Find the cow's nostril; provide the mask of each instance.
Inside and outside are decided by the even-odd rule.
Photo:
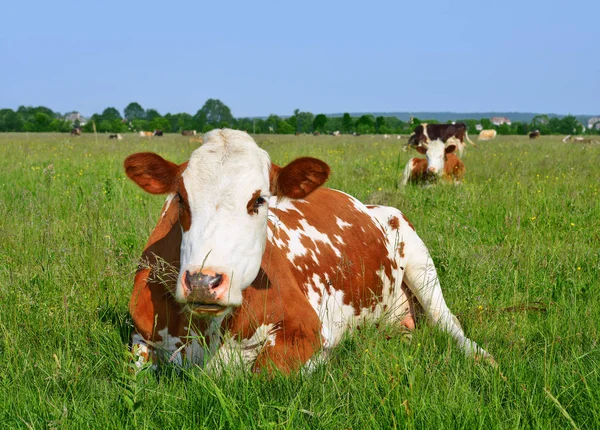
[[[186,270],[184,277],[184,283],[191,289],[214,289],[221,285],[223,281],[223,275],[216,272],[214,276],[206,274],[200,272],[192,273]]]
[[[214,277],[210,277],[208,281],[208,284],[210,288],[215,288],[219,286],[221,284],[223,276],[219,273],[216,273]]]

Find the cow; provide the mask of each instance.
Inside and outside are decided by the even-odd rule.
[[[140,131],[139,134],[142,137],[151,137],[155,134],[153,132],[145,131]]]
[[[82,132],[82,129],[78,127],[76,127],[72,129],[70,133],[72,137],[73,136],[81,136]]]
[[[466,171],[464,164],[459,157],[454,154],[456,147],[455,141],[449,140],[444,144],[439,138],[429,143],[423,143],[416,148],[418,152],[426,155],[426,158],[413,158],[409,160],[404,170],[401,185],[406,185],[410,182],[417,183],[434,182],[441,178],[448,182],[460,183]]]
[[[129,307],[135,329],[132,339],[132,352],[139,367],[151,361],[153,366],[168,362],[181,366],[197,364],[216,374],[227,368],[260,371],[278,370],[287,373],[301,369],[309,371],[325,359],[347,331],[369,321],[388,321],[410,329],[414,328],[414,309],[408,296],[417,299],[430,321],[451,335],[464,353],[493,362],[492,356],[467,337],[444,300],[436,270],[427,248],[403,213],[392,207],[366,206],[346,193],[322,187],[331,171],[324,161],[307,157],[296,159],[283,167],[271,163],[268,155],[246,132],[224,129],[210,131],[204,137],[204,144],[194,151],[188,161],[178,165],[152,153],[136,153],[124,161],[125,174],[148,193],[167,195],[160,217],[146,245],[136,274]]]
[[[493,129],[488,129],[490,130],[481,130],[478,137],[478,140],[491,140],[495,138],[497,134],[497,131]]]
[[[163,134],[164,134],[162,130],[154,130],[153,132],[153,136],[163,136]]]
[[[110,134],[109,136],[109,140],[110,139],[122,140],[123,138],[121,134]]]
[[[528,135],[530,139],[536,139],[540,137],[540,131],[538,130],[534,130],[536,131],[530,131]]]
[[[460,122],[453,124],[430,124],[424,123],[417,126],[409,138],[406,146],[417,148],[420,143],[428,143],[439,138],[444,144],[450,139],[454,140],[457,147],[459,156],[462,156],[466,148],[464,141],[465,138],[471,145],[476,147],[476,144],[469,139],[466,124]]]
[[[596,140],[590,139],[592,138],[587,138],[576,136],[567,135],[562,140],[563,143],[571,142],[580,143],[590,143],[599,144],[600,142]]]
[[[184,130],[181,132],[182,136],[195,136],[196,134],[196,130]]]
[[[338,130],[334,131],[330,133],[332,136],[341,136],[341,132]]]

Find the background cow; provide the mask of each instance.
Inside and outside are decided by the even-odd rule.
[[[74,136],[81,136],[82,132],[82,129],[80,128],[73,128],[71,131],[71,135]]]
[[[156,136],[163,136],[163,131],[161,130],[154,130],[153,135]]]
[[[145,131],[140,131],[139,134],[142,137],[151,137],[155,134],[153,132]]]
[[[466,148],[464,141],[465,138],[471,145],[476,146],[476,144],[470,140],[468,136],[466,124],[459,122],[454,124],[430,124],[424,123],[416,127],[414,132],[411,135],[407,143],[407,147],[413,146],[412,147],[417,148],[419,144],[426,143],[438,139],[445,143],[450,139],[454,139],[457,146],[459,155],[462,156]]]
[[[268,156],[247,133],[231,130],[215,130],[206,134],[204,145],[193,152],[189,161],[178,165],[151,153],[134,154],[126,159],[124,165],[127,175],[148,193],[168,195],[161,215],[142,255],[142,263],[136,274],[130,309],[136,331],[132,339],[134,352],[142,363],[148,359],[204,365],[216,370],[224,366],[240,366],[245,369],[277,368],[285,372],[314,364],[339,343],[346,331],[366,321],[390,321],[412,329],[414,321],[406,295],[408,291],[418,300],[429,320],[454,337],[463,352],[493,360],[490,355],[467,337],[445,303],[435,268],[427,249],[404,215],[395,208],[364,205],[345,193],[320,187],[329,177],[329,165],[312,158],[296,159],[284,167],[271,164]]]
[[[110,134],[109,136],[109,140],[110,139],[122,140],[123,138],[121,134]]]
[[[451,140],[444,144],[441,140],[437,139],[427,144],[423,143],[416,148],[419,153],[426,155],[426,158],[413,158],[409,160],[403,172],[402,185],[406,185],[409,182],[431,182],[439,178],[457,183],[461,181],[466,170],[463,162],[453,153],[457,146]]]
[[[195,136],[196,134],[196,130],[184,130],[180,133],[184,136]]]
[[[483,130],[479,133],[478,140],[491,140],[495,138],[497,134],[497,131],[492,129],[488,130]]]
[[[562,140],[563,143],[571,142],[580,143],[589,143],[600,144],[600,141],[589,138],[585,138],[585,137],[567,135]]]
[[[530,139],[536,139],[540,137],[540,131],[538,130],[534,130],[536,131],[531,131],[528,135]]]

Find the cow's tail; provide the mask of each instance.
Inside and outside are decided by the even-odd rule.
[[[477,146],[474,142],[469,139],[468,133],[465,129],[465,137],[466,139],[472,146],[477,147]]]

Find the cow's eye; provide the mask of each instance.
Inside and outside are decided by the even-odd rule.
[[[266,199],[262,197],[258,197],[255,201],[254,206],[257,207],[262,206],[262,205],[266,204]]]

